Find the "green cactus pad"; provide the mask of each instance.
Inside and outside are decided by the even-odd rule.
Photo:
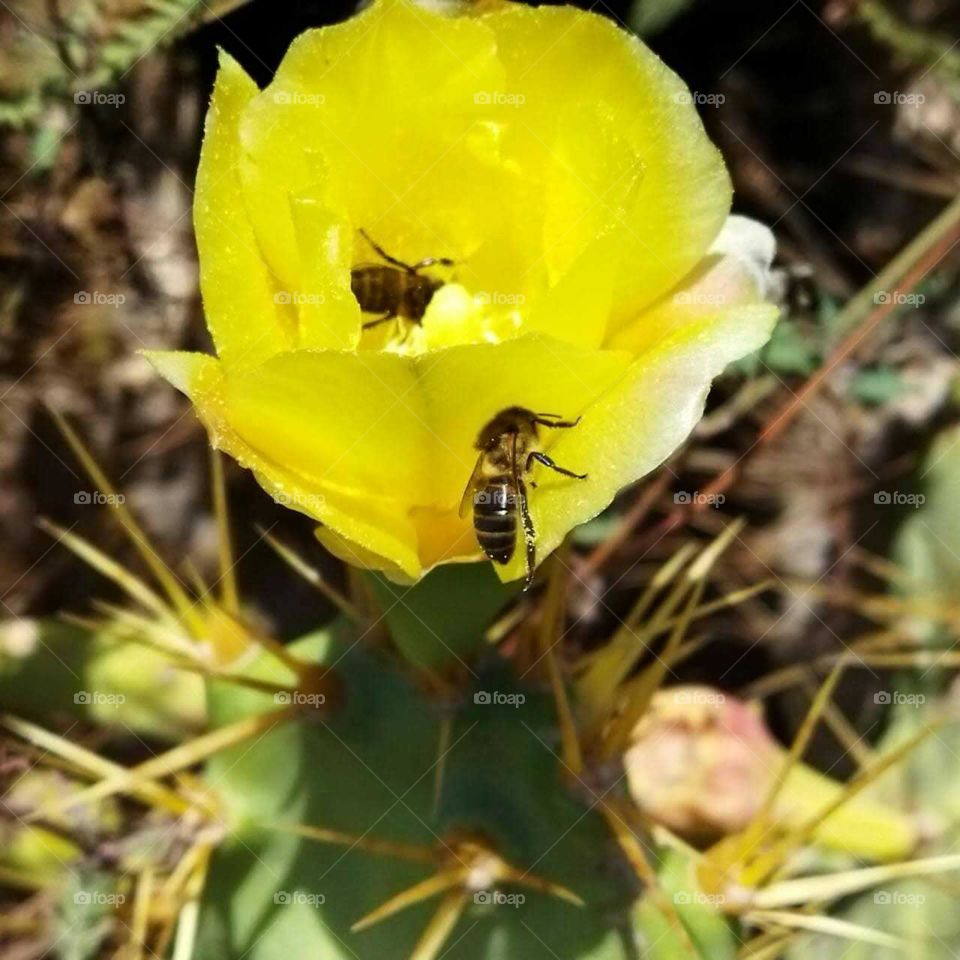
[[[543,693],[515,685],[501,663],[475,669],[474,687],[453,715],[441,798],[434,810],[434,780],[442,713],[395,661],[325,635],[313,635],[293,647],[300,656],[336,666],[344,685],[343,705],[327,719],[287,721],[260,738],[217,756],[209,765],[209,781],[226,805],[229,834],[216,854],[204,896],[198,957],[261,960],[298,956],[379,960],[409,956],[439,901],[437,897],[407,909],[366,930],[352,934],[350,925],[397,893],[432,874],[434,867],[309,840],[265,828],[261,824],[299,823],[428,847],[461,828],[482,833],[510,863],[569,888],[587,902],[583,908],[523,887],[503,887],[506,902],[491,903],[481,894],[472,899],[449,941],[458,960],[522,960],[537,956],[620,960],[635,955],[623,940],[637,887],[601,817],[570,795],[560,778],[552,703]],[[275,706],[271,696],[221,683],[210,691],[213,722],[226,723]],[[283,669],[266,658],[253,668],[260,676],[283,678]]]

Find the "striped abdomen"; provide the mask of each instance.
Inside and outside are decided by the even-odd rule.
[[[506,564],[512,556],[515,548],[517,529],[517,499],[512,477],[505,475],[488,478],[482,487],[478,487],[474,494],[473,517],[475,531],[478,543],[486,556],[495,563]]]
[[[421,320],[436,289],[442,284],[425,275],[411,273],[389,266],[372,265],[351,270],[351,290],[357,300],[362,312],[374,314],[389,314],[417,322]]]
[[[362,312],[380,314],[396,310],[399,306],[403,296],[406,278],[400,271],[388,267],[376,266],[355,268],[351,273],[351,289],[359,304]]]

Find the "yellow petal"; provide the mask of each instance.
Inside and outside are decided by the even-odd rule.
[[[191,399],[202,390],[205,382],[219,382],[219,365],[215,358],[199,353],[183,351],[142,351],[144,355],[162,377]]]
[[[298,347],[305,349],[315,348],[350,349],[356,347],[361,331],[361,315],[358,302],[351,291],[350,275],[354,242],[342,219],[321,198],[303,194],[290,201],[295,234],[301,255],[301,289],[289,293],[297,303],[299,320]]]
[[[750,248],[724,243],[714,245],[716,251],[704,258],[678,286],[613,335],[610,344],[639,354],[653,347],[665,338],[684,328],[725,313],[731,313],[742,307],[762,303],[766,278],[773,252],[770,238],[769,257],[762,255],[758,258]],[[761,235],[761,247],[769,232],[765,227],[745,221]],[[730,221],[744,221],[741,217],[731,217]]]
[[[546,171],[541,189],[548,197],[548,214],[543,241],[551,250],[561,237],[567,261],[613,222],[622,241],[623,257],[614,294],[615,322],[623,322],[674,284],[701,258],[725,221],[732,191],[722,159],[707,137],[685,85],[650,50],[607,18],[568,7],[529,7],[511,3],[482,18],[496,32],[499,56],[506,66],[505,90],[526,97],[502,150],[528,172],[540,165]]]
[[[614,285],[623,260],[623,241],[618,231],[608,229],[603,231],[590,243],[546,294],[532,304],[526,324],[532,329],[543,332],[575,344],[592,347],[600,346],[607,334],[607,325],[613,306]]]
[[[406,0],[382,0],[340,25],[305,32],[292,44],[273,81],[249,109],[243,125],[245,195],[265,254],[276,272],[293,288],[299,283],[300,255],[289,213],[289,199],[329,176],[339,178],[339,184],[323,184],[344,198],[353,228],[363,227],[392,254],[412,263],[429,255],[463,257],[469,247],[480,243],[503,176],[495,165],[497,132],[486,113],[474,104],[475,91],[498,84],[501,74],[491,30],[475,19],[442,17]],[[370,249],[358,237],[355,260],[372,258]]]
[[[321,450],[306,450],[297,443],[315,436],[323,413],[336,419],[343,405],[323,407],[306,426],[305,438],[297,438],[296,430],[304,425],[303,411],[296,406],[303,393],[294,397],[286,409],[273,388],[284,383],[285,364],[296,358],[302,363],[322,357],[321,368],[336,385],[336,358],[349,362],[358,358],[349,354],[285,354],[269,362],[264,369],[240,375],[213,358],[196,353],[174,352],[147,352],[148,359],[163,376],[190,397],[216,448],[225,450],[243,466],[252,469],[259,483],[279,502],[322,522],[323,540],[329,527],[338,543],[355,544],[352,558],[341,550],[337,552],[349,559],[381,558],[374,566],[408,579],[417,579],[422,572],[417,551],[416,532],[407,512],[409,504],[381,492],[385,485],[380,477],[373,478],[377,491],[339,490],[328,481],[330,476],[338,479],[336,446],[325,441]],[[251,410],[259,401],[270,407],[274,423],[261,421]],[[375,445],[361,449],[379,464],[381,451]],[[382,367],[379,372],[396,386],[402,370],[384,374]],[[324,451],[330,459],[329,475],[324,474]],[[254,399],[243,396],[245,383]],[[346,455],[356,457],[345,444]],[[396,454],[396,447],[384,451]]]
[[[557,462],[590,475],[585,482],[569,482],[538,466],[533,474],[539,485],[530,498],[530,507],[537,533],[537,547],[539,560],[558,546],[568,531],[595,516],[610,504],[619,490],[656,468],[685,440],[701,416],[711,381],[732,361],[760,347],[768,338],[778,311],[772,305],[760,304],[721,313],[680,329],[634,361],[624,377],[584,412],[582,422],[573,430],[560,431],[549,453]],[[503,572],[506,579],[518,578],[523,573],[519,557]]]
[[[460,518],[457,513],[429,508],[415,508],[411,515],[414,531],[413,538],[416,543],[416,558],[404,563],[398,560],[402,553],[396,549],[378,554],[367,546],[362,546],[355,533],[349,538],[328,525],[317,529],[316,536],[335,556],[354,566],[383,572],[390,580],[402,583],[411,583],[437,566],[448,563],[480,560],[480,550],[474,535],[470,518]]]
[[[409,505],[431,488],[424,455],[428,421],[411,359],[392,354],[371,352],[298,351],[279,355],[239,376],[225,369],[221,393],[225,425],[268,462],[292,469],[318,489],[335,489],[354,495],[378,497]]]
[[[416,528],[401,504],[391,500],[341,495],[335,492],[327,491],[315,512],[321,514],[322,525],[316,532],[319,539],[348,562],[373,569],[381,569],[393,579],[412,582],[420,578],[424,572],[419,556]],[[273,469],[257,473],[257,480],[269,491]],[[338,552],[334,544],[350,545],[348,551]]]
[[[262,257],[241,197],[238,128],[243,111],[258,93],[256,86],[234,59],[222,53],[211,105],[207,117],[195,192],[194,221],[200,260],[200,280],[206,319],[221,359],[237,365],[254,364],[292,345],[295,326],[294,312],[277,303],[275,282]]]
[[[329,525],[316,527],[315,533],[317,538],[329,552],[339,559],[352,566],[367,570],[382,572],[392,581],[405,584],[411,584],[417,581],[423,574],[415,549],[411,550],[408,542],[397,543],[379,552],[372,548],[370,540],[363,546],[357,529],[348,522],[338,530]],[[408,556],[407,562],[402,563],[394,559],[400,554]],[[410,542],[416,544],[412,537]]]

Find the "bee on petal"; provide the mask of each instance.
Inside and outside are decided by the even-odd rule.
[[[474,446],[480,453],[460,504],[460,517],[465,516],[468,508],[472,504],[474,530],[479,546],[490,561],[504,565],[510,561],[516,549],[519,515],[526,551],[526,588],[531,584],[536,563],[536,535],[527,500],[527,482],[534,463],[539,463],[567,477],[584,481],[588,474],[579,474],[558,465],[538,448],[539,428],[568,429],[576,426],[581,418],[571,421],[563,420],[558,414],[538,413],[516,405],[502,410],[480,430]]]

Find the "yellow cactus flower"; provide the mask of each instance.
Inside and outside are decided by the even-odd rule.
[[[711,380],[729,363],[764,344],[777,313],[762,297],[773,242],[764,227],[728,217],[732,190],[722,159],[706,136],[685,85],[644,45],[603,17],[571,8],[491,3],[450,15],[427,10],[410,0],[380,0],[344,24],[307,31],[294,42],[269,86],[261,92],[236,62],[224,55],[210,106],[196,187],[195,218],[204,306],[218,357],[174,351],[149,354],[159,371],[190,397],[215,444],[252,470],[267,492],[320,522],[318,538],[344,559],[410,582],[440,563],[481,559],[470,517],[457,511],[475,463],[477,434],[499,411],[516,406],[580,420],[575,428],[541,431],[549,456],[588,479],[570,479],[533,464],[529,498],[539,561],[557,546],[570,529],[602,511],[620,489],[655,468],[686,438],[700,416]],[[505,580],[524,575],[524,550],[498,570]],[[399,302],[401,316],[374,322]],[[416,268],[392,268],[384,254]]]

